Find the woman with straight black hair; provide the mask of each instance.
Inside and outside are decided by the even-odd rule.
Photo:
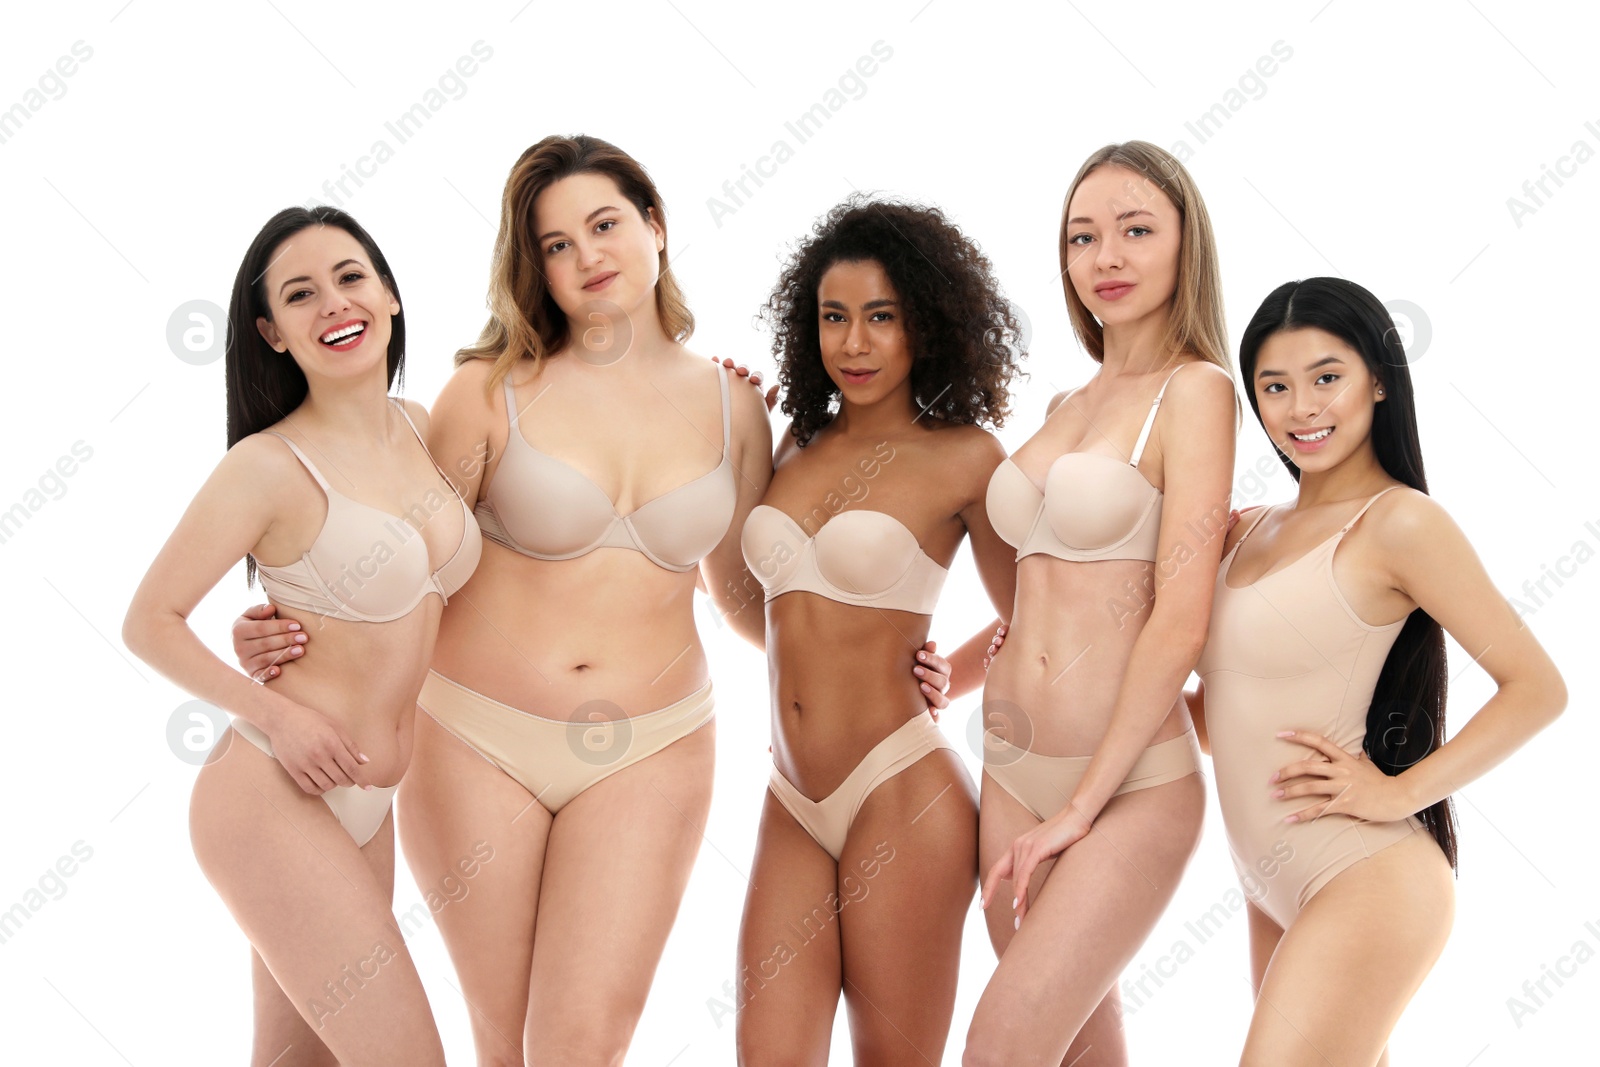
[[[341,210],[321,207],[282,210],[259,231],[239,268],[231,297],[227,344],[228,452],[196,496],[136,591],[122,631],[126,646],[176,684],[236,717],[194,783],[189,825],[197,861],[253,945],[254,1021],[253,1064],[444,1064],[443,1050],[421,982],[392,915],[394,844],[390,799],[411,758],[415,709],[445,600],[471,576],[482,550],[478,524],[425,449],[426,410],[388,395],[403,365],[404,323],[393,273],[370,235]],[[319,658],[269,690],[222,663],[186,623],[199,601],[242,556],[289,623],[319,629]]]
[[[1208,737],[1229,844],[1248,901],[1256,1007],[1241,1064],[1381,1064],[1393,1026],[1443,949],[1453,918],[1456,837],[1450,795],[1507,757],[1559,714],[1567,696],[1557,668],[1494,586],[1464,535],[1427,492],[1407,358],[1390,314],[1370,292],[1341,278],[1315,278],[1278,287],[1260,306],[1242,337],[1239,366],[1250,404],[1299,488],[1297,500],[1241,521],[1230,531],[1217,578],[1208,642],[1196,668],[1202,684],[1189,697],[1191,713]],[[1496,695],[1446,744],[1444,628],[1483,666],[1499,687]]]

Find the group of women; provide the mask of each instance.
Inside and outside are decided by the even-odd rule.
[[[1232,855],[1248,895],[1255,1009],[1240,1063],[1371,1065],[1446,941],[1456,844],[1449,798],[1553,720],[1566,701],[1560,676],[1426,488],[1406,357],[1385,307],[1358,284],[1326,277],[1284,284],[1262,303],[1243,334],[1237,382],[1300,489],[1295,501],[1237,518],[1228,511],[1238,407],[1211,224],[1194,182],[1176,159],[1144,141],[1104,147],[1087,159],[1068,188],[1059,236],[1063,286],[1074,332],[1097,366],[1010,458],[995,438],[1021,356],[1018,325],[978,246],[936,209],[857,195],[826,214],[792,252],[766,306],[789,431],[775,448],[761,393],[684,348],[694,322],[669,268],[662,200],[642,166],[611,144],[585,136],[544,138],[519,158],[505,187],[489,290],[491,317],[430,410],[388,396],[403,368],[405,328],[398,284],[376,242],[335,208],[287,209],[267,222],[239,265],[228,316],[228,450],[138,588],[123,632],[127,646],[179,685],[236,717],[195,784],[190,824],[197,860],[254,946],[255,1064],[442,1064],[444,1050],[392,909],[394,825],[419,886],[465,876],[472,888],[434,911],[470,1012],[479,1065],[622,1063],[690,874],[710,807],[714,742],[713,689],[692,615],[696,587],[769,659],[773,764],[737,946],[739,1062],[824,1064],[841,993],[858,1064],[939,1063],[952,1023],[963,922],[977,882],[998,964],[967,1031],[963,1064],[1125,1064],[1117,980],[1172,897],[1198,840],[1205,801],[1199,754],[1210,750]],[[998,616],[946,659],[926,639],[942,583],[964,537]],[[271,599],[234,626],[242,675],[208,652],[185,618],[241,556]],[[1445,743],[1445,629],[1497,682],[1496,695]],[[938,708],[982,683],[985,726],[981,790],[934,722]]]

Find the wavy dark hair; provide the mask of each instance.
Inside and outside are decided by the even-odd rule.
[[[273,319],[264,277],[280,244],[312,226],[335,225],[355,239],[396,301],[401,301],[400,292],[385,256],[367,231],[348,213],[325,205],[286,208],[270,218],[253,239],[236,273],[229,304],[225,357],[227,445],[230,449],[241,440],[282,420],[306,400],[309,382],[292,356],[275,351],[257,329],[257,318]],[[405,336],[404,302],[392,318],[387,360],[388,384],[391,390],[403,379]],[[247,584],[253,585],[257,566],[253,557],[247,557]]]
[[[802,448],[833,416],[839,391],[824,369],[819,339],[819,284],[826,271],[837,262],[872,262],[881,265],[905,309],[904,323],[912,356],[911,384],[913,401],[930,415],[952,423],[1000,426],[1010,413],[1008,387],[1024,355],[1022,328],[978,246],[936,208],[856,193],[821,217],[788,258],[761,316],[774,332],[772,348],[783,393],[782,412],[791,418],[790,432]]]
[[[1427,493],[1411,376],[1398,329],[1385,306],[1368,290],[1343,278],[1319,277],[1283,284],[1267,296],[1246,327],[1240,346],[1240,372],[1251,408],[1261,420],[1253,380],[1261,347],[1275,333],[1314,327],[1338,338],[1358,352],[1387,395],[1374,406],[1371,437],[1376,457],[1386,474],[1412,488]],[[1364,750],[1385,774],[1396,775],[1437,749],[1444,742],[1447,687],[1446,648],[1442,626],[1419,607],[1409,615],[1382,668],[1368,713]],[[1457,869],[1457,822],[1452,798],[1446,798],[1417,814],[1452,864]],[[1299,482],[1300,470],[1280,448],[1279,455],[1291,477]]]

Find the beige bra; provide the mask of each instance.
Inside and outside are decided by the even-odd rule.
[[[590,478],[564,461],[531,447],[520,430],[514,389],[508,377],[504,385],[509,424],[507,442],[494,477],[475,509],[485,537],[526,556],[549,561],[576,558],[605,546],[635,550],[664,569],[681,573],[692,569],[719,544],[730,526],[737,501],[736,477],[730,460],[731,412],[727,375],[718,367],[722,409],[722,460],[716,468],[639,506],[626,515],[619,514],[610,498]]]
[[[931,615],[948,571],[925,554],[913,533],[891,515],[873,510],[848,510],[835,515],[812,537],[784,512],[765,504],[752,509],[741,532],[741,547],[749,570],[763,585],[767,602],[788,592],[807,591],[841,603]]]
[[[323,490],[328,504],[323,525],[310,547],[293,563],[275,567],[257,564],[262,586],[272,603],[346,621],[387,622],[406,616],[430,594],[437,593],[446,600],[472,576],[482,552],[482,541],[470,511],[440,470],[451,497],[432,491],[425,502],[412,508],[409,517],[426,521],[445,509],[460,509],[463,521],[462,537],[450,558],[436,569],[430,569],[427,545],[417,529],[400,517],[354,500],[333,489],[304,453],[288,437],[269,431],[282,439]],[[426,453],[426,447],[401,403],[395,403]]]
[[[1128,463],[1099,453],[1068,452],[1056,458],[1048,470],[1042,491],[1009,457],[1000,463],[992,476],[985,496],[989,520],[1002,539],[1018,550],[1017,559],[1042,552],[1070,562],[1125,559],[1155,562],[1162,514],[1162,494],[1137,469],[1167,386],[1181,367],[1170,374],[1154,398]]]

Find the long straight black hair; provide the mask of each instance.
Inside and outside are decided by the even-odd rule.
[[[1253,412],[1261,420],[1253,380],[1261,346],[1276,332],[1315,327],[1333,335],[1358,352],[1387,395],[1374,406],[1371,437],[1376,458],[1390,476],[1412,488],[1427,493],[1411,376],[1400,335],[1387,309],[1371,292],[1353,282],[1333,277],[1318,277],[1279,286],[1261,304],[1245,329],[1240,348],[1241,379]],[[1368,713],[1364,749],[1377,767],[1395,776],[1437,749],[1444,742],[1447,678],[1444,633],[1439,623],[1419,607],[1409,615],[1381,670]],[[1417,814],[1420,820],[1436,840],[1454,869],[1457,865],[1457,826],[1452,798],[1447,798]],[[1297,483],[1300,478],[1299,468],[1280,448],[1278,456]]]
[[[308,393],[308,381],[291,355],[273,350],[255,325],[258,318],[273,319],[264,276],[282,242],[311,227],[330,225],[343,229],[361,245],[372,266],[397,302],[401,295],[388,262],[374,240],[351,215],[333,207],[318,205],[283,209],[268,220],[251,243],[236,274],[229,303],[225,361],[228,448],[278,422],[302,404]],[[390,390],[403,378],[405,335],[404,302],[392,319],[387,358],[387,377]],[[254,557],[247,557],[247,583],[253,584],[256,568]]]

